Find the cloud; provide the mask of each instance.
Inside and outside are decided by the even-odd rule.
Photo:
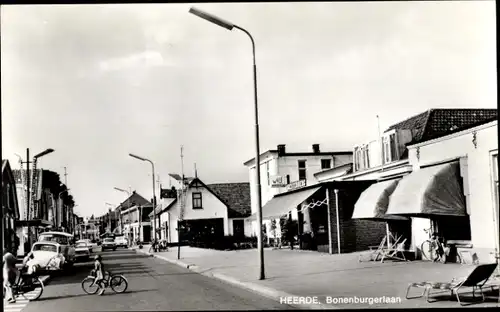
[[[123,70],[128,69],[145,68],[163,66],[171,65],[163,57],[159,52],[155,51],[145,51],[143,52],[134,54],[123,57],[110,59],[103,61],[99,62],[99,69],[104,72],[113,71]]]

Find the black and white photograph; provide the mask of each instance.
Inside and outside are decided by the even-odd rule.
[[[496,1],[400,1],[128,3],[5,4],[0,7],[1,85],[3,312],[181,311],[254,310],[500,308],[500,257]]]

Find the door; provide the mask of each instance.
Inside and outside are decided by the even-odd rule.
[[[243,238],[244,236],[244,220],[233,220],[233,234],[235,238]]]

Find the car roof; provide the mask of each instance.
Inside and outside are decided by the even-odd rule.
[[[43,232],[38,235],[59,235],[69,237],[73,237],[73,235],[68,233],[62,232],[58,232],[54,231],[52,232],[48,231],[50,232]]]
[[[56,246],[61,245],[59,243],[50,241],[45,241],[41,242],[36,242],[32,245],[54,245]]]

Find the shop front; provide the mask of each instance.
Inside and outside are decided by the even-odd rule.
[[[295,209],[297,213],[297,231],[300,249],[314,250],[329,253],[342,253],[366,250],[370,245],[378,244],[385,234],[385,222],[360,220],[353,218],[354,205],[363,191],[371,185],[374,181],[334,181],[314,185],[274,196],[262,209],[263,220],[286,218],[291,218]],[[246,220],[251,222],[256,218],[255,214]]]

